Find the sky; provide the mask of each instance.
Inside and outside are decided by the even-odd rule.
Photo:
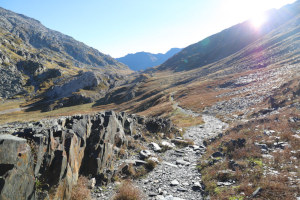
[[[0,0],[0,6],[6,9],[37,19],[45,26],[71,36],[77,40],[97,49],[101,52],[116,58],[128,54],[142,51],[156,53],[164,53],[173,47],[182,48],[197,42],[209,36],[233,25],[258,16],[263,12],[272,8],[279,8],[286,4],[295,2],[295,0],[84,0]]]

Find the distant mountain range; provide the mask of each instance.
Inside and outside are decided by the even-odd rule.
[[[161,53],[155,54],[147,52],[139,52],[132,54],[127,54],[126,56],[115,59],[122,63],[126,64],[131,69],[135,71],[143,70],[149,68],[149,67],[153,67],[161,64],[168,60],[171,57],[181,51],[181,48],[173,48],[164,54]]]

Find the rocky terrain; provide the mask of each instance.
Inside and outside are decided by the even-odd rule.
[[[292,4],[268,13],[270,20],[257,33],[248,20],[205,39],[184,49],[161,65],[143,72],[131,74],[127,67],[69,37],[43,27],[39,22],[0,8],[0,74],[0,96],[2,100],[0,108],[0,181],[0,199],[115,199],[125,191],[134,192],[125,195],[139,195],[139,199],[300,199],[299,155],[300,121],[300,29],[299,0]]]
[[[1,176],[0,195],[1,199],[43,199],[47,198],[64,199],[70,199],[73,187],[77,181],[80,174],[97,178],[97,184],[101,185],[109,183],[116,172],[114,169],[114,162],[120,153],[120,149],[126,149],[130,140],[141,132],[151,131],[151,133],[164,132],[170,132],[175,130],[169,122],[161,119],[148,119],[123,113],[117,114],[111,111],[109,112],[99,113],[92,115],[82,115],[66,117],[62,117],[57,119],[46,119],[38,122],[30,123],[15,123],[1,126],[0,142]],[[19,187],[18,192],[15,192],[15,187]],[[6,155],[9,150],[9,156]]]
[[[66,54],[67,58],[71,60],[75,66],[83,68],[90,66],[97,67],[101,68],[126,69],[126,67],[109,56],[102,53],[97,50],[90,47],[80,42],[75,40],[71,37],[63,34],[56,31],[51,30],[43,26],[40,22],[36,20],[23,15],[14,13],[10,11],[0,8],[0,26],[3,31],[8,32],[20,39],[25,43],[30,45],[35,48],[40,50],[45,49],[50,53],[53,51],[62,54]],[[22,56],[28,56],[28,52],[26,52],[26,49],[18,49],[16,52]]]

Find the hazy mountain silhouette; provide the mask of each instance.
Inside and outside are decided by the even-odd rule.
[[[130,67],[131,69],[136,71],[143,70],[147,68],[156,66],[161,64],[171,57],[177,53],[181,51],[181,49],[179,48],[173,48],[164,54],[160,53],[158,54],[154,54],[146,52],[139,52],[132,54],[127,54],[126,56],[119,58],[117,58],[118,61],[123,63]]]

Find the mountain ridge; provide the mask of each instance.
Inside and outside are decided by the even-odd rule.
[[[177,53],[181,51],[181,48],[172,48],[169,50],[163,54],[164,53],[159,53],[155,54],[148,52],[141,52],[131,53],[124,56],[125,57],[116,58],[118,61],[123,63],[130,67],[132,70],[137,71],[144,70],[161,64]]]
[[[284,22],[291,19],[299,13],[300,7],[300,0],[292,4],[287,5],[277,10],[275,9],[270,10],[265,14],[272,20],[267,22],[258,30],[252,25],[250,20],[241,23],[228,28],[218,33],[212,35],[200,41],[185,48],[179,53],[172,57],[164,63],[155,68],[159,71],[170,70],[176,72],[190,70],[204,66],[213,63],[217,61],[233,54],[244,48],[258,39],[263,36],[275,29],[279,26]]]
[[[29,44],[38,49],[47,48],[56,52],[60,53],[64,53],[68,55],[73,59],[74,63],[78,67],[87,67],[89,66],[103,68],[110,68],[108,67],[119,69],[126,69],[126,66],[118,62],[108,55],[106,55],[97,50],[93,48],[88,46],[82,42],[76,40],[70,36],[66,35],[54,30],[47,28],[39,21],[29,17],[22,14],[18,14],[0,7],[0,27],[5,30],[20,38],[25,42]]]

